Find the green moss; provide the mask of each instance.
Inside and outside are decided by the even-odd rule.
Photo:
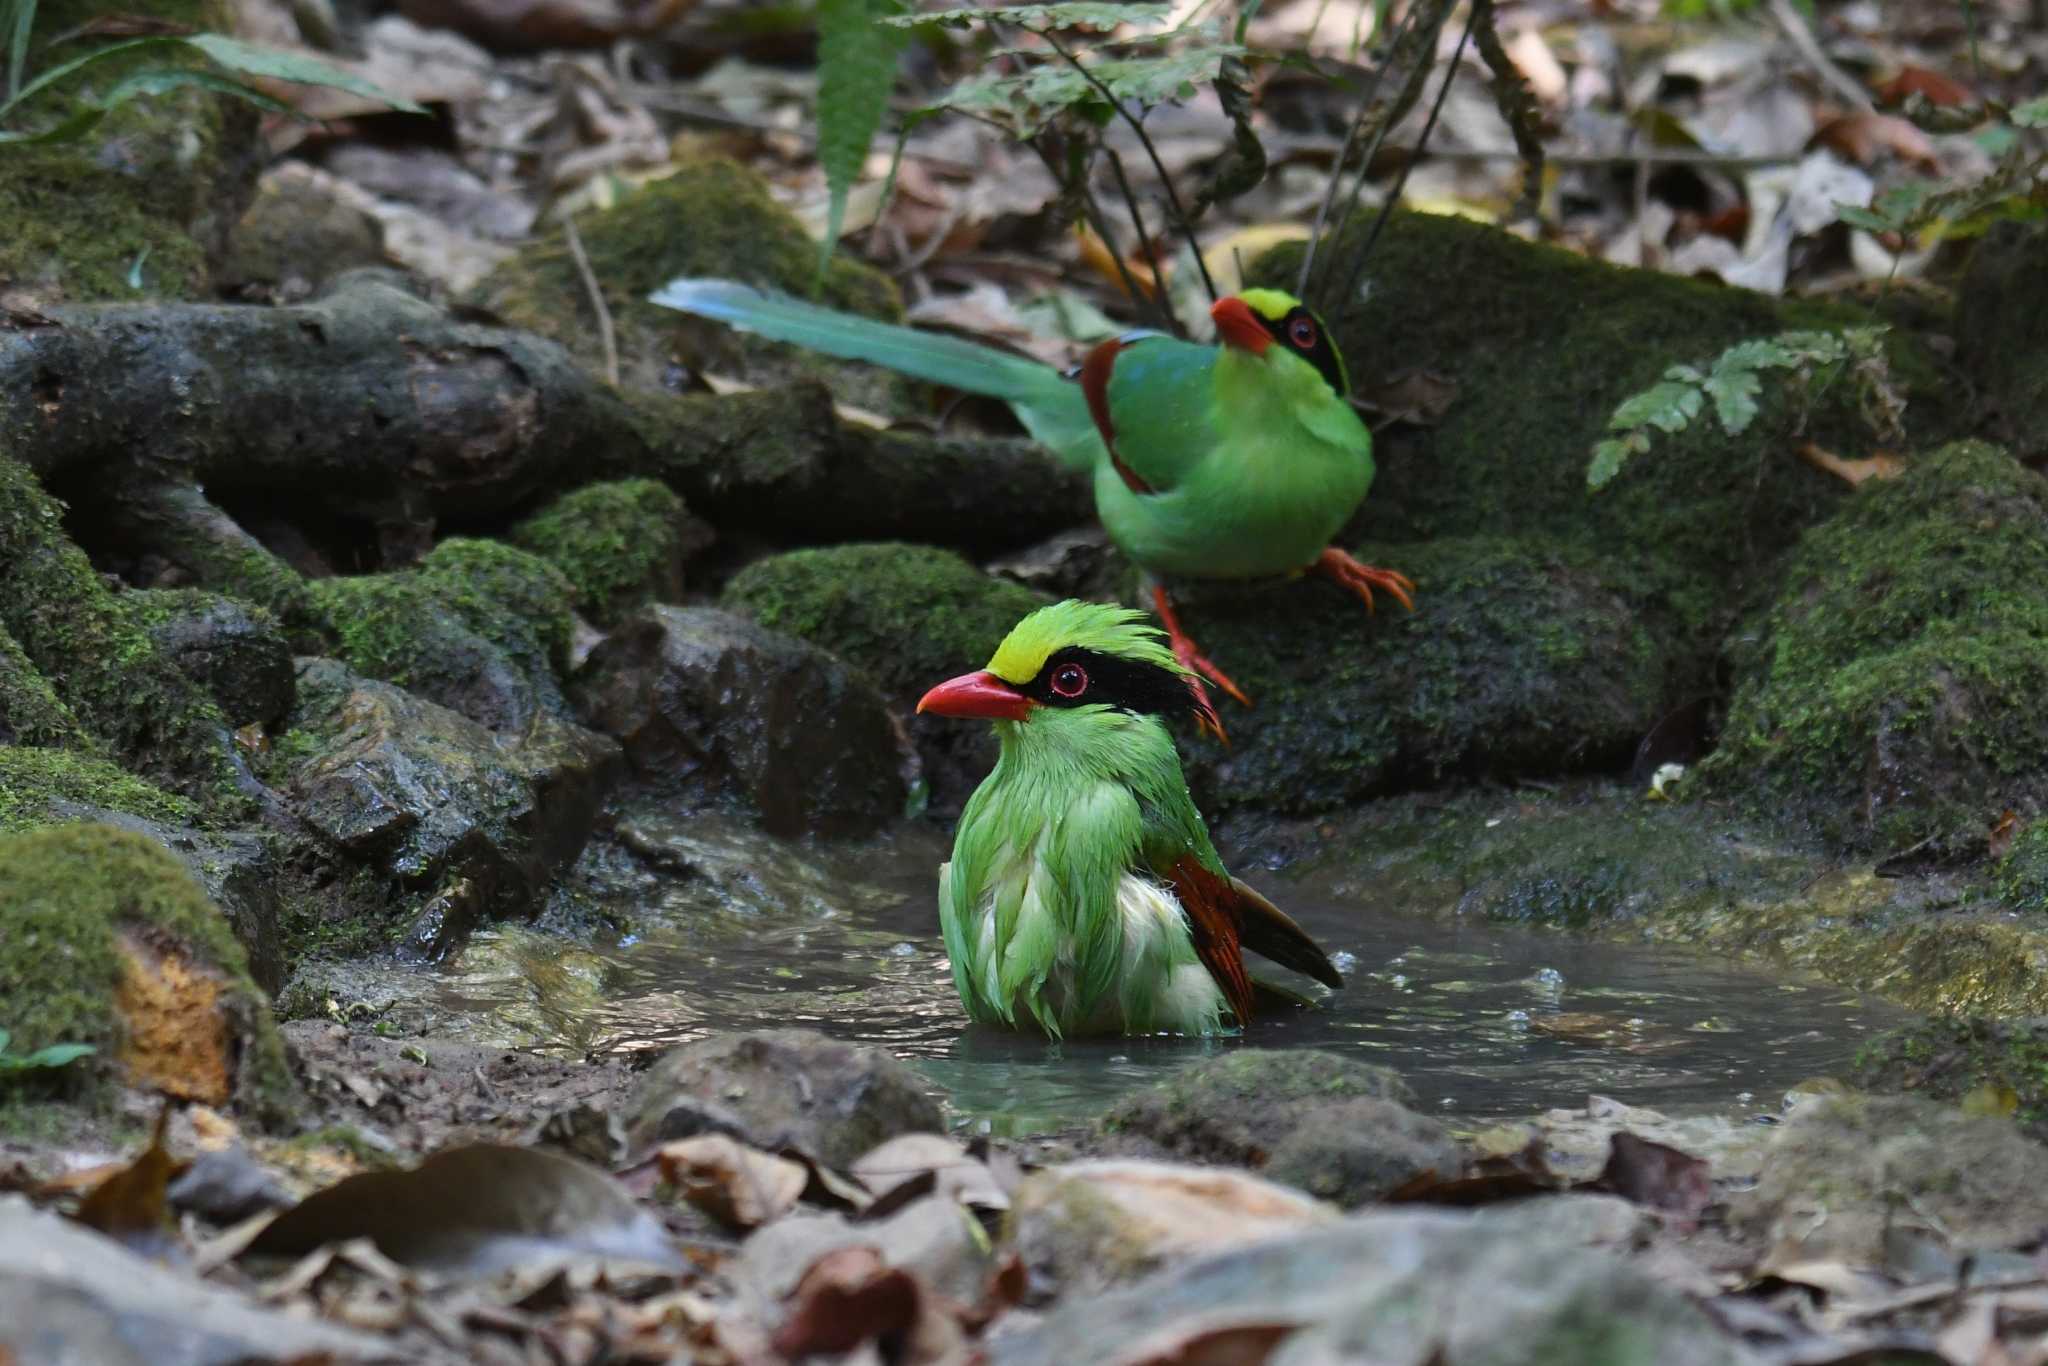
[[[2038,913],[2048,912],[2048,820],[2037,819],[2021,829],[1993,870],[1993,887],[2001,902],[2015,911]]]
[[[0,833],[10,833],[46,823],[48,808],[57,801],[118,811],[169,825],[191,825],[199,819],[198,807],[191,802],[134,777],[105,759],[51,749],[0,746]]]
[[[754,172],[732,161],[715,159],[684,163],[669,177],[649,183],[603,213],[580,218],[579,233],[613,320],[622,373],[630,387],[664,391],[675,332],[689,324],[682,315],[647,302],[650,293],[679,275],[732,278],[808,294],[818,258],[815,243]],[[585,285],[560,227],[551,227],[539,241],[499,267],[478,288],[478,300],[512,326],[527,328],[560,341],[589,365],[600,361],[599,332]],[[896,290],[883,274],[841,255],[833,256],[819,298],[831,307],[893,319],[901,313]],[[749,339],[731,343],[754,355],[795,355],[791,349]]]
[[[1864,1090],[1921,1092],[1942,1100],[1956,1101],[1985,1086],[2013,1091],[2016,1121],[2036,1140],[2048,1139],[2048,1026],[2038,1020],[1998,1020],[1967,1016],[1924,1020],[1877,1037],[1858,1051],[1853,1074],[1853,1083]]]
[[[21,286],[52,290],[71,300],[198,296],[206,293],[206,259],[237,215],[258,170],[255,112],[244,105],[191,89],[128,102],[77,143],[9,148],[0,162],[0,220],[9,226],[0,239],[0,278]],[[182,60],[157,51],[108,59],[28,104],[9,127],[48,126],[79,107],[81,95],[100,93],[141,67]],[[49,41],[103,15],[104,7],[93,0],[58,0],[38,6],[32,47],[44,68],[85,52],[89,40],[48,47]],[[227,8],[212,0],[140,0],[130,12],[199,29],[230,30]],[[132,273],[141,279],[140,291],[128,282]]]
[[[32,745],[69,746],[92,751],[96,744],[58,697],[48,681],[4,628],[0,628],[0,742]]]
[[[415,569],[375,575],[321,579],[312,585],[315,601],[333,626],[338,656],[356,671],[441,699],[472,685],[496,653],[534,685],[543,706],[560,708],[558,674],[566,668],[571,630],[571,585],[555,567],[527,551],[494,541],[457,538],[440,543]]]
[[[927,547],[888,542],[795,551],[763,559],[747,567],[729,583],[720,604],[772,628],[825,647],[867,676],[888,698],[913,699],[937,681],[983,665],[1016,622],[1049,599],[1018,585],[990,578],[955,554]]]
[[[692,543],[686,533],[691,525],[683,501],[664,484],[647,478],[591,485],[564,496],[513,529],[511,540],[555,566],[572,586],[577,606],[594,621],[608,625],[648,601],[673,601],[681,595],[681,564]]]
[[[148,838],[104,825],[78,824],[0,836],[0,993],[17,1046],[27,1052],[57,1041],[99,1044],[102,1068],[120,1051],[122,1025],[112,998],[120,973],[119,934],[130,929],[169,939],[194,960],[211,965],[229,980],[230,1009],[236,1014],[244,1050],[240,1065],[243,1098],[272,1114],[287,1104],[292,1088],[287,1060],[262,994],[249,977],[245,954],[221,912],[207,899],[177,859]]]
[[[154,645],[147,632],[119,606],[82,552],[64,535],[59,508],[27,468],[0,455],[0,624],[74,718],[136,772],[192,796],[224,816],[244,811],[227,723],[215,703]]]
[[[1845,385],[1838,385],[1807,413],[1776,403],[1741,438],[1728,438],[1706,417],[1640,460],[1597,496],[1584,487],[1590,452],[1618,401],[1654,382],[1669,365],[1707,361],[1735,342],[1800,327],[1829,328],[1873,321],[1852,305],[1781,299],[1703,281],[1616,267],[1461,219],[1405,212],[1390,219],[1365,272],[1368,301],[1337,328],[1351,370],[1364,386],[1418,366],[1453,384],[1448,408],[1434,425],[1390,429],[1381,441],[1378,478],[1356,527],[1376,542],[1516,534],[1552,546],[1575,544],[1627,567],[1635,595],[1672,619],[1704,678],[1718,637],[1747,598],[1770,583],[1773,560],[1843,497],[1844,485],[1793,457],[1794,433],[1846,454],[1866,451],[1872,438]],[[1899,333],[1892,364],[1918,438],[1949,432],[1957,403],[1915,341]],[[1251,274],[1260,282],[1291,285],[1300,250],[1290,245],[1260,260]]]
[[[1917,460],[1903,477],[1865,490],[1805,537],[1788,562],[1779,600],[1737,639],[1733,653],[1739,677],[1720,748],[1701,772],[1716,788],[1760,805],[1791,810],[1834,838],[1877,849],[1901,848],[1923,840],[1981,839],[2000,808],[2035,809],[2048,797],[2048,716],[2037,703],[2048,683],[2048,483],[1990,445],[1966,441]]]

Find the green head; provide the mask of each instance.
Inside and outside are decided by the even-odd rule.
[[[1348,372],[1333,339],[1316,313],[1293,296],[1277,289],[1249,289],[1218,301],[1210,311],[1222,344],[1274,363],[1289,363],[1298,358],[1316,371],[1339,399],[1349,396]]]
[[[1142,612],[1124,607],[1069,599],[1035,611],[1017,624],[996,650],[984,670],[940,683],[920,699],[918,712],[1063,728],[1071,718],[1115,713],[1163,720],[1180,715],[1199,715],[1204,705],[1189,675]]]

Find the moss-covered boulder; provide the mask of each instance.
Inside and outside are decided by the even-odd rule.
[[[673,388],[674,340],[687,329],[726,352],[757,383],[819,370],[821,361],[801,358],[793,349],[742,336],[647,302],[652,291],[679,275],[731,278],[808,295],[816,271],[817,247],[795,218],[774,200],[756,173],[732,161],[716,158],[683,163],[673,174],[645,185],[604,213],[580,219],[579,233],[614,324],[621,378],[630,387],[653,390]],[[477,301],[507,322],[558,340],[589,365],[601,364],[600,333],[582,275],[558,225],[488,276],[476,290]],[[896,290],[884,275],[843,255],[834,254],[818,297],[830,307],[893,319],[901,312]],[[839,370],[854,394],[877,398],[891,381],[873,370]]]
[[[1216,694],[1231,746],[1192,742],[1185,747],[1191,777],[1211,814],[1239,806],[1304,813],[1333,809],[1379,793],[1434,783],[1450,775],[1552,774],[1599,767],[1625,759],[1660,713],[1671,663],[1664,647],[1593,560],[1509,539],[1459,538],[1421,544],[1361,547],[1361,558],[1407,572],[1417,583],[1417,609],[1409,614],[1382,593],[1376,613],[1325,579],[1175,587],[1182,623],[1201,647],[1253,700],[1248,710]]]
[[[906,795],[902,774],[906,759],[884,704],[873,687],[824,650],[715,608],[655,606],[628,620],[593,650],[576,683],[576,701],[590,723],[621,741],[642,793],[676,803],[736,802],[773,834],[867,835],[902,814]]]
[[[2037,1141],[2048,1141],[2048,1017],[1997,1020],[1977,1015],[1927,1018],[1875,1038],[1858,1052],[1852,1082],[1868,1092],[1915,1092],[1940,1101],[1962,1103],[1978,1113],[2010,1112],[2025,1133]]]
[[[266,999],[249,976],[245,954],[223,917],[174,857],[144,835],[81,823],[0,837],[0,1002],[17,1048],[29,1051],[52,1043],[81,1042],[98,1046],[97,1067],[173,1096],[219,1105],[234,1100],[273,1116],[290,1101],[291,1079]]]
[[[209,288],[208,263],[246,203],[262,158],[256,112],[245,104],[191,86],[126,102],[77,141],[9,147],[0,168],[0,287],[13,286],[50,300],[132,300],[139,294],[174,298],[204,296]],[[45,127],[61,121],[144,66],[164,64],[165,53],[144,51],[110,58],[30,100],[9,119],[10,130]],[[39,56],[29,75],[81,54],[90,39],[52,45],[105,13],[94,0],[53,0],[38,6],[29,50]],[[195,30],[229,31],[233,26],[231,8],[214,0],[141,0],[128,12]]]
[[[1828,836],[1878,850],[1901,849],[1929,839],[1978,849],[2004,809],[2038,813],[2048,801],[2048,653],[2048,483],[1996,447],[1972,442],[1952,445],[1916,460],[1901,478],[1867,487],[1805,536],[1788,563],[1776,602],[1733,646],[1739,679],[1719,748],[1702,770],[1718,789],[1751,804],[1802,815]]]
[[[294,679],[291,648],[282,630],[268,612],[201,589],[137,591],[116,599],[148,632],[155,645],[211,696],[231,725],[272,724],[282,719],[292,706]]]
[[[106,759],[59,749],[0,745],[0,834],[19,832],[50,823],[52,812],[75,807],[100,808],[167,823],[186,824],[198,818],[199,810],[195,803],[134,776]]]
[[[2004,905],[2016,911],[2040,914],[2048,911],[2048,818],[2034,820],[2021,827],[1999,858],[1993,872],[1994,893]]]
[[[1774,559],[1845,496],[1844,486],[1791,454],[1799,438],[1845,454],[1866,451],[1875,440],[1849,383],[1834,384],[1811,403],[1767,391],[1758,420],[1738,438],[1728,438],[1707,414],[1633,463],[1605,490],[1589,495],[1585,479],[1591,451],[1618,402],[1658,381],[1670,365],[1708,363],[1733,343],[1793,329],[1870,324],[1877,318],[1850,305],[1776,298],[1712,282],[1614,266],[1460,218],[1405,212],[1389,220],[1362,274],[1367,300],[1336,327],[1351,373],[1363,391],[1401,372],[1424,371],[1453,386],[1447,408],[1429,425],[1395,425],[1378,438],[1378,477],[1352,530],[1376,542],[1505,535],[1586,548],[1622,567],[1657,614],[1669,614],[1702,670],[1729,619],[1771,582]],[[1916,440],[1924,444],[1953,435],[1954,392],[1916,341],[1895,333],[1892,372]],[[1292,285],[1301,249],[1288,245],[1254,265],[1258,282]]]
[[[295,303],[312,295],[345,270],[386,265],[382,226],[361,207],[345,201],[301,162],[287,159],[265,174],[256,187],[252,201],[232,231],[213,277],[216,290],[224,296],[254,302]]]
[[[711,543],[711,529],[690,515],[681,498],[658,480],[636,479],[590,485],[563,496],[513,528],[510,540],[553,565],[572,587],[576,608],[599,625],[611,625],[648,602],[674,602],[682,598],[685,559]]]
[[[1956,323],[1958,362],[1970,376],[1979,398],[1981,430],[2006,442],[2020,459],[2035,461],[2048,452],[2048,232],[2039,224],[2002,223],[1994,226],[1975,247],[1959,293]]]
[[[778,631],[823,647],[850,664],[907,716],[924,690],[947,678],[982,666],[1018,619],[1050,600],[1016,584],[991,578],[955,554],[929,547],[877,542],[798,551],[758,560],[729,581],[721,604]],[[995,746],[987,727],[912,715],[909,730],[924,759],[934,808],[955,811],[993,764]]]
[[[520,730],[538,713],[564,717],[569,713],[559,684],[568,664],[573,589],[556,567],[528,551],[490,540],[454,538],[440,543],[412,570],[318,580],[312,585],[318,605],[332,625],[339,657],[360,673],[396,684],[497,730]]]

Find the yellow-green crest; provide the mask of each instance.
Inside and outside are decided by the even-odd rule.
[[[1061,649],[1080,648],[1164,668],[1178,675],[1187,673],[1165,644],[1162,634],[1141,611],[1121,606],[1070,599],[1039,609],[1021,620],[1010,632],[987,663],[987,671],[1013,685],[1022,685],[1034,679],[1051,655]]]
[[[1266,288],[1243,289],[1238,296],[1249,306],[1269,321],[1278,323],[1301,305],[1301,301],[1281,290]]]

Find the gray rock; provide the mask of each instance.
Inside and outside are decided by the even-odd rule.
[[[1270,1366],[1320,1366],[1369,1361],[1376,1366],[1606,1366],[1739,1366],[1759,1359],[1721,1329],[1698,1305],[1615,1254],[1587,1246],[1585,1222],[1574,1213],[1563,1228],[1550,1228],[1546,1200],[1477,1213],[1413,1212],[1367,1214],[1293,1236],[1263,1241],[1173,1267],[1100,1297],[1067,1301],[1035,1327],[989,1339],[991,1366],[1064,1366],[1068,1362],[1113,1360],[1103,1345],[1144,1343],[1150,1359],[1181,1359],[1175,1348],[1249,1334],[1272,1346]]]
[[[973,1215],[951,1199],[932,1197],[914,1202],[879,1222],[852,1223],[842,1214],[791,1213],[750,1235],[731,1274],[741,1310],[760,1321],[773,1321],[807,1269],[817,1258],[844,1247],[866,1245],[879,1249],[888,1265],[912,1271],[928,1284],[962,1303],[978,1303],[994,1258],[991,1243],[973,1227]]]
[[[0,1358],[43,1366],[218,1366],[257,1360],[323,1359],[347,1362],[389,1361],[399,1356],[391,1343],[332,1324],[257,1307],[252,1301],[134,1255],[113,1241],[49,1212],[36,1211],[19,1195],[0,1196]],[[453,1358],[435,1351],[426,1360],[445,1361]]]
[[[1124,1149],[1203,1162],[1247,1165],[1271,1178],[1347,1206],[1364,1203],[1428,1169],[1450,1170],[1459,1163],[1462,1152],[1441,1123],[1405,1108],[1414,1094],[1393,1071],[1322,1051],[1241,1049],[1178,1071],[1159,1084],[1122,1099],[1099,1122],[1104,1135]]]
[[[291,650],[284,631],[270,615],[216,594],[192,590],[155,590],[128,595],[124,600],[146,628],[155,645],[212,696],[231,725],[271,724],[283,718],[293,705],[295,684]]]
[[[824,651],[717,609],[656,606],[635,615],[592,652],[574,690],[583,713],[596,727],[622,740],[629,762],[647,790],[697,798],[729,793],[739,796],[774,834],[867,834],[902,812],[905,800],[904,755],[879,694]]]
[[[1806,1100],[1795,1108],[1764,1156],[1755,1187],[1730,1199],[1730,1224],[1769,1243],[1771,1259],[1836,1259],[1861,1267],[1886,1267],[1918,1244],[1938,1244],[1954,1253],[2007,1247],[2037,1237],[2048,1224],[2048,1149],[2025,1138],[2009,1118],[1971,1115],[1916,1096],[1872,1097],[1852,1094]]]
[[[2039,224],[1995,223],[1973,251],[1958,295],[1955,322],[1958,366],[1977,387],[1989,431],[2012,444],[2015,455],[2031,462],[2048,450],[2048,233]]]
[[[444,893],[447,924],[427,930],[422,947],[438,953],[460,935],[460,919],[530,911],[554,872],[578,856],[621,766],[618,746],[608,738],[538,714],[518,736],[496,734],[466,717],[393,686],[355,677],[331,660],[303,660],[299,675],[309,695],[322,701],[302,719],[323,742],[292,771],[289,785],[309,825],[346,856],[379,870],[403,886]]]
[[[661,1056],[643,1079],[630,1106],[629,1135],[633,1152],[644,1152],[659,1143],[704,1132],[725,1132],[769,1151],[790,1145],[841,1169],[885,1139],[906,1132],[943,1130],[943,1115],[917,1075],[884,1051],[833,1040],[813,1031],[790,1029],[721,1036],[683,1045]]]

